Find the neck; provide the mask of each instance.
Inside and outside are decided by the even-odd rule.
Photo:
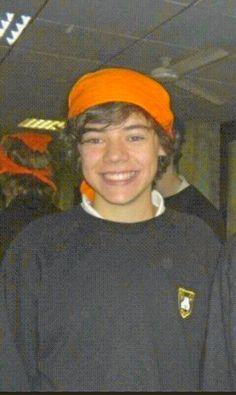
[[[113,204],[108,202],[104,205],[104,201],[100,201],[99,197],[96,197],[93,206],[94,208],[103,218],[114,222],[131,223],[141,222],[155,217],[156,212],[157,208],[152,204],[151,197],[151,193],[149,197],[144,202],[143,198],[141,202],[136,201],[121,205],[119,204]]]
[[[157,181],[156,186],[157,190],[161,193],[163,197],[166,197],[171,196],[176,194],[182,182],[182,181],[173,165],[174,164],[171,164],[163,175],[161,179]]]

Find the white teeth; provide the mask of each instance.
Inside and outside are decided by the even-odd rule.
[[[104,174],[104,177],[109,180],[116,181],[120,181],[127,180],[131,178],[135,175],[135,173],[133,170],[132,172],[122,173],[108,173]]]

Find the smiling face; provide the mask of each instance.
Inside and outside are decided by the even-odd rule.
[[[104,212],[109,206],[128,206],[137,210],[145,204],[147,209],[152,208],[151,198],[152,182],[157,172],[158,156],[165,154],[159,142],[158,136],[150,125],[148,120],[141,114],[137,113],[132,113],[121,125],[112,125],[108,127],[104,127],[99,123],[87,123],[84,130],[79,147],[83,173],[86,180],[95,191],[96,195],[94,206],[99,212]]]

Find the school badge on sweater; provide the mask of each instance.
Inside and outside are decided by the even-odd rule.
[[[193,306],[196,294],[192,290],[188,290],[183,288],[178,288],[178,306],[179,312],[182,318],[184,319],[190,316],[192,312],[193,308]]]

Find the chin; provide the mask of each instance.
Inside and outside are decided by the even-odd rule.
[[[119,196],[117,193],[116,196],[106,196],[104,195],[103,197],[108,203],[116,205],[126,205],[130,203],[134,200],[135,200],[136,196],[137,195],[127,196]]]

